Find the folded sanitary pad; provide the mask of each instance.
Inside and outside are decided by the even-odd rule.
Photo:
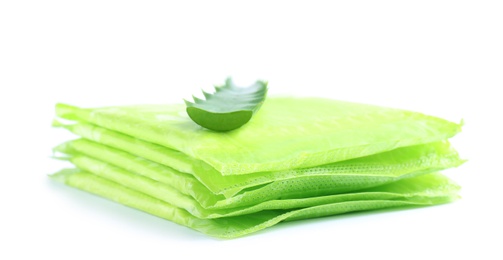
[[[59,103],[55,110],[60,118],[73,121],[65,124],[55,121],[54,125],[68,129],[82,138],[61,144],[54,149],[59,156],[72,162],[77,168],[60,171],[52,177],[69,185],[189,227],[214,237],[231,238],[248,234],[284,221],[339,214],[349,212],[403,206],[422,206],[448,202],[456,198],[459,187],[437,171],[459,166],[463,162],[447,140],[460,131],[461,125],[438,118],[408,111],[318,98],[269,98],[249,123],[238,129],[228,132],[215,132],[201,127],[190,120],[182,105],[150,105],[85,109]]]

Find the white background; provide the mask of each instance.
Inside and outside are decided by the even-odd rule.
[[[207,259],[275,258],[393,259],[502,259],[503,214],[499,212],[502,204],[502,94],[495,92],[503,87],[503,9],[501,1],[286,1],[178,1],[184,4],[161,1],[8,1],[0,1],[0,212],[0,259],[156,259],[177,257]],[[463,118],[466,124],[462,133],[453,140],[467,163],[446,173],[463,186],[462,199],[452,204],[411,210],[354,214],[283,224],[244,238],[226,241],[216,240],[175,224],[51,182],[46,175],[67,165],[49,158],[52,146],[73,137],[62,130],[50,128],[55,102],[63,102],[83,106],[178,102],[203,88],[222,83],[227,76],[233,76],[237,84],[246,85],[257,79],[269,80],[270,94],[323,96],[338,99],[383,105],[419,111],[457,121]]]

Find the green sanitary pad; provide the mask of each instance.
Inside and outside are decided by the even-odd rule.
[[[424,206],[448,202],[455,198],[458,187],[440,174],[430,174],[404,180],[346,196],[342,195],[338,203],[336,198],[331,202],[314,206],[289,210],[268,210],[244,215],[212,219],[200,218],[191,213],[196,210],[189,211],[159,199],[109,180],[87,172],[76,170],[64,170],[52,176],[55,179],[61,181],[68,185],[112,200],[130,207],[138,209],[159,217],[164,218],[212,236],[223,238],[233,238],[249,234],[274,225],[282,221],[295,220],[333,215],[351,212],[403,206]]]
[[[77,168],[59,172],[52,177],[69,185],[170,220],[215,237],[232,238],[248,234],[284,221],[339,214],[349,212],[401,206],[430,205],[448,202],[456,198],[459,187],[436,171],[459,166],[463,162],[447,140],[460,131],[461,125],[441,119],[409,111],[316,98],[269,98],[248,124],[236,130],[222,133],[204,129],[191,121],[182,105],[151,105],[86,109],[60,104],[56,108],[57,116],[73,122],[63,124],[56,120],[53,125],[66,128],[82,138],[56,146],[57,156],[70,160]]]
[[[461,130],[460,125],[422,114],[395,109],[315,98],[270,98],[264,104],[252,121],[235,131],[224,133],[204,129],[190,120],[183,105],[152,105],[90,109],[81,109],[66,105],[57,105],[56,112],[61,118],[84,121],[147,141],[177,150],[191,157],[204,161],[213,167],[223,175],[231,175],[309,167],[370,155],[402,147],[444,140],[453,136]]]

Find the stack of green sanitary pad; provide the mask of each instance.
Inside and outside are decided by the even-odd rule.
[[[52,177],[68,185],[172,221],[212,236],[224,238],[234,238],[258,231],[280,222],[339,214],[349,212],[404,206],[419,206],[445,203],[456,199],[459,187],[437,171],[458,166],[463,162],[447,140],[461,130],[460,125],[441,119],[409,111],[317,98],[269,98],[249,123],[236,130],[222,133],[204,129],[190,120],[183,105],[150,105],[86,109],[60,104],[56,106],[57,116],[73,122],[62,124],[56,120],[55,125],[63,127],[82,137],[54,148],[58,154],[64,154],[77,168],[57,172]]]

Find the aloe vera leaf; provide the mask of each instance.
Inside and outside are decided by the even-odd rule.
[[[266,98],[267,88],[267,83],[262,81],[258,81],[254,84],[248,87],[244,88],[237,87],[229,77],[223,86],[215,87],[215,94],[204,92],[205,100],[193,97],[194,102],[185,101],[187,106],[186,110],[188,115],[194,122],[203,127],[216,131],[228,131],[236,129],[246,124],[259,109]]]

